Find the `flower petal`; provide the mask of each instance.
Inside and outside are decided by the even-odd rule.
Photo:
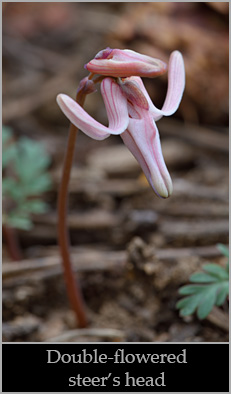
[[[127,77],[125,78],[118,78],[118,82],[121,87],[122,90],[129,103],[129,102],[136,106],[140,107],[147,110],[149,109],[149,105],[147,100],[145,96],[141,90],[139,85],[134,79],[136,78],[132,77]]]
[[[183,57],[179,51],[174,51],[170,57],[169,63],[168,82],[168,89],[165,101],[161,111],[164,116],[168,116],[173,114],[178,108],[182,97],[185,86],[185,71]]]
[[[107,76],[122,77],[127,77],[137,75],[143,77],[154,77],[162,74],[166,71],[167,67],[165,63],[161,60],[144,55],[138,53],[134,51],[125,49],[126,50],[114,49],[107,48],[98,53],[93,60],[86,64],[86,69],[91,72]]]
[[[151,115],[146,111],[147,113],[145,117],[141,119],[130,119],[129,125],[128,129],[120,136],[140,164],[151,186],[159,197],[168,198],[172,193],[172,182],[163,158],[160,142],[158,130]]]
[[[109,122],[110,134],[118,135],[125,131],[127,127],[129,122],[129,118],[127,104],[127,100],[120,87],[113,79],[109,78],[104,78],[101,84],[101,92],[105,105]]]
[[[126,130],[129,121],[126,98],[124,96],[119,86],[110,78],[106,78],[102,81],[101,90],[107,113],[109,122],[109,127],[107,127],[98,122],[89,115],[81,106],[68,96],[64,94],[59,94],[57,97],[57,102],[63,112],[72,123],[90,137],[97,140],[102,140],[106,138],[111,134],[120,134]]]
[[[138,83],[140,88],[145,96],[147,100],[149,105],[149,109],[153,116],[155,120],[159,120],[163,116],[169,116],[173,114],[178,109],[183,93],[185,85],[185,73],[183,57],[179,51],[175,51],[171,54],[169,62],[168,81],[168,88],[166,97],[163,106],[161,110],[156,107],[152,102],[149,96],[141,79],[137,77],[134,77],[134,80]]]

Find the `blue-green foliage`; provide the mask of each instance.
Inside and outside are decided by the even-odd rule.
[[[205,319],[211,311],[214,305],[221,306],[225,301],[229,292],[229,265],[227,261],[226,268],[214,263],[207,263],[202,266],[204,272],[197,272],[191,275],[190,280],[193,284],[184,286],[179,289],[179,293],[182,295],[187,296],[177,302],[176,306],[180,311],[180,316],[187,316],[192,314],[196,311],[199,319]],[[223,255],[229,258],[229,249],[223,244],[216,245]]]
[[[2,159],[3,179],[2,183],[3,203],[3,223],[11,227],[29,230],[32,226],[31,214],[35,214],[44,213],[47,209],[47,205],[39,198],[40,194],[48,190],[51,185],[51,178],[47,170],[50,163],[50,158],[41,144],[26,137],[21,137],[18,141],[14,142],[12,132],[9,127],[3,126],[2,135]]]

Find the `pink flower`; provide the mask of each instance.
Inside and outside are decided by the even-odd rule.
[[[144,55],[138,53],[134,51],[125,49],[125,50],[107,48],[99,52],[95,57],[95,58],[85,65],[85,68],[89,71],[93,73],[103,75],[105,76],[122,77],[138,76],[143,77],[154,77],[165,73],[167,69],[167,65],[163,61]]]
[[[162,109],[156,108],[152,102],[146,90],[140,77],[126,75],[116,81],[108,77],[103,79],[101,86],[101,91],[108,117],[110,126],[106,127],[95,120],[78,104],[65,94],[59,94],[57,98],[57,102],[64,113],[71,122],[89,136],[95,139],[101,140],[107,138],[110,134],[120,135],[124,142],[133,154],[140,164],[150,184],[157,195],[161,197],[166,198],[170,196],[172,192],[172,182],[164,161],[161,148],[159,134],[155,121],[159,120],[163,116],[168,116],[173,114],[177,109],[181,100],[185,84],[185,79],[184,64],[182,56],[179,51],[175,51],[170,55],[168,77],[168,87],[167,94]],[[110,50],[101,51],[98,55],[102,60],[105,55],[107,60],[110,53],[120,50]],[[119,77],[118,67],[115,76]],[[150,66],[150,60],[146,63]],[[121,57],[119,62],[123,63]],[[144,59],[143,55],[140,56]]]

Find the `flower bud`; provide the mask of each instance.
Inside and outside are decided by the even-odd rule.
[[[139,76],[142,77],[155,77],[162,74],[166,72],[168,66],[161,60],[144,55],[138,53],[134,51],[125,49],[125,50],[107,48],[99,52],[95,57],[95,58],[85,65],[85,68],[89,71],[96,74],[105,75],[103,76],[122,77]]]
[[[96,92],[97,90],[95,85],[94,82],[87,77],[85,77],[80,81],[79,86],[77,90],[77,94],[81,93],[84,94],[88,94]]]

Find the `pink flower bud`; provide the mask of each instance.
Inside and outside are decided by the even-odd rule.
[[[95,85],[94,82],[87,77],[84,77],[80,82],[77,92],[78,93],[88,94],[96,92],[97,90]]]
[[[89,71],[93,73],[102,75],[106,76],[119,77],[128,77],[132,76],[149,77],[154,77],[165,73],[167,69],[167,65],[161,60],[137,53],[134,51],[125,49],[125,50],[107,48],[99,52],[95,57],[95,58],[85,65],[85,68]]]

